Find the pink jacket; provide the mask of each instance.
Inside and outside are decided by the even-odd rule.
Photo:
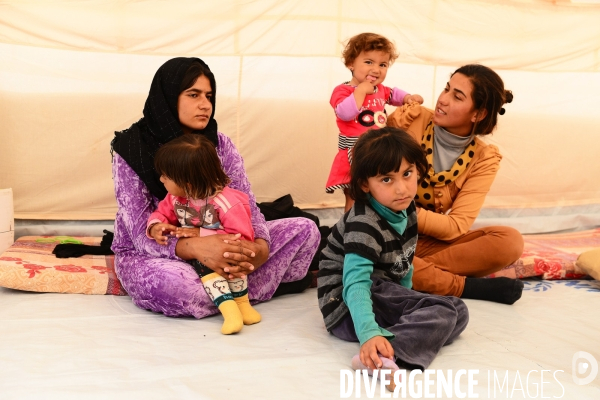
[[[221,192],[210,198],[197,200],[174,196],[169,194],[160,202],[156,211],[152,213],[148,219],[146,234],[150,238],[149,227],[156,223],[166,223],[179,226],[200,228],[200,236],[228,233],[240,233],[245,240],[254,241],[254,232],[251,221],[251,214],[248,195],[240,191],[226,187]]]

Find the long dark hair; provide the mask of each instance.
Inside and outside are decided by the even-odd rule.
[[[223,170],[215,148],[212,142],[203,135],[185,134],[160,147],[156,154],[154,162],[158,173],[166,176],[185,191],[187,196],[194,199],[202,199],[213,195],[224,188],[231,181]]]
[[[481,120],[474,123],[472,135],[486,135],[492,133],[497,124],[497,116],[504,114],[503,104],[512,102],[513,98],[513,93],[509,90],[505,90],[503,81],[498,74],[491,69],[485,66],[477,64],[470,64],[461,67],[454,72],[451,76],[457,73],[464,75],[469,79],[473,87],[472,98],[475,110],[486,110],[486,115]]]
[[[352,151],[353,158],[350,171],[351,177],[349,192],[351,198],[358,202],[367,202],[367,197],[362,187],[371,177],[399,171],[403,158],[410,163],[415,165],[418,172],[419,182],[424,178],[428,166],[424,151],[414,138],[404,131],[393,127],[385,127],[380,129],[371,129],[361,136],[356,143]]]

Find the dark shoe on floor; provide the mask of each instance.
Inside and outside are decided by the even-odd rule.
[[[273,295],[273,297],[276,297],[287,294],[301,293],[311,285],[313,277],[312,271],[308,271],[307,275],[299,281],[287,282],[282,282],[276,290]]]
[[[461,298],[484,300],[496,302],[511,305],[521,298],[522,293],[524,286],[523,282],[517,279],[512,279],[504,277],[496,278],[470,278],[466,277],[464,289]]]

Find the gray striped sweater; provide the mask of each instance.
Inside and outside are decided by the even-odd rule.
[[[367,259],[374,263],[373,275],[398,283],[405,274],[414,257],[417,240],[417,212],[413,201],[407,210],[407,227],[401,236],[395,229],[369,205],[357,202],[338,222],[333,228],[327,243],[321,254],[318,277],[318,302],[328,331],[334,328],[349,314],[349,310],[342,298],[342,273],[345,253],[354,253]]]

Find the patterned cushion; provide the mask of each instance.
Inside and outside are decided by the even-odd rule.
[[[597,229],[575,232],[553,234],[523,235],[525,244],[524,251],[521,257],[511,265],[489,276],[490,277],[529,278],[535,278],[547,280],[589,279],[588,274],[576,261],[580,254],[589,250],[600,247],[600,228]]]
[[[80,243],[88,245],[99,245],[101,237],[94,237],[26,236],[20,238],[0,256],[0,286],[15,289],[38,292],[127,295],[116,276],[114,270],[114,256],[99,256],[87,255],[75,258],[56,258],[52,253],[55,246],[60,243]]]

